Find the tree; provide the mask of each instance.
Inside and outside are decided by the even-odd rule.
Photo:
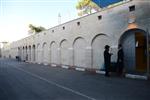
[[[46,30],[44,27],[40,26],[37,27],[31,24],[29,24],[29,26],[30,30],[27,32],[32,33],[34,33],[35,34],[40,32]]]
[[[91,1],[93,0],[81,0],[77,3],[76,8],[78,10],[79,10],[78,16],[83,16],[84,15],[91,14],[93,10],[95,11],[99,11],[100,9],[99,5],[98,7],[94,2]]]

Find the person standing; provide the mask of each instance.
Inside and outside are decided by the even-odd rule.
[[[104,55],[104,59],[105,69],[105,76],[108,76],[106,77],[110,76],[109,73],[110,66],[111,60],[111,55],[113,54],[109,53],[109,50],[110,46],[109,45],[105,45]]]
[[[119,43],[118,50],[117,56],[118,56],[117,60],[117,64],[118,68],[117,67],[118,71],[118,75],[121,76],[123,73],[124,63],[123,65],[124,61],[123,63],[124,59],[124,53],[122,47],[121,43],[120,45]]]

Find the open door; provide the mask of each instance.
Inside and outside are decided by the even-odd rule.
[[[146,32],[144,30],[138,29],[131,29],[124,32],[124,33],[120,38],[119,44],[120,43],[121,43],[123,47],[124,55],[124,66],[126,71],[130,72],[134,72],[145,73],[147,70],[147,47],[146,36]]]
[[[135,33],[136,47],[136,70],[140,72],[142,72],[146,71],[147,65],[146,66],[147,62],[146,47],[146,36],[143,35],[143,33]]]

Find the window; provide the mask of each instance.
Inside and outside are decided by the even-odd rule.
[[[80,24],[80,22],[77,22],[78,27]]]
[[[52,33],[54,33],[54,30],[52,30]]]
[[[131,5],[133,6],[129,6],[129,10],[130,12],[135,11],[135,5]]]
[[[102,16],[100,14],[98,17],[98,20],[101,20],[102,18]]]
[[[65,30],[65,27],[63,27],[63,30]]]

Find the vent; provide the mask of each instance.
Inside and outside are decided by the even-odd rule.
[[[100,14],[98,17],[98,20],[101,20],[102,18],[102,16]]]
[[[135,5],[131,5],[133,6],[129,6],[129,10],[130,12],[135,11]]]
[[[80,26],[80,22],[77,22],[77,25]]]
[[[65,27],[63,27],[63,30],[65,30]]]

